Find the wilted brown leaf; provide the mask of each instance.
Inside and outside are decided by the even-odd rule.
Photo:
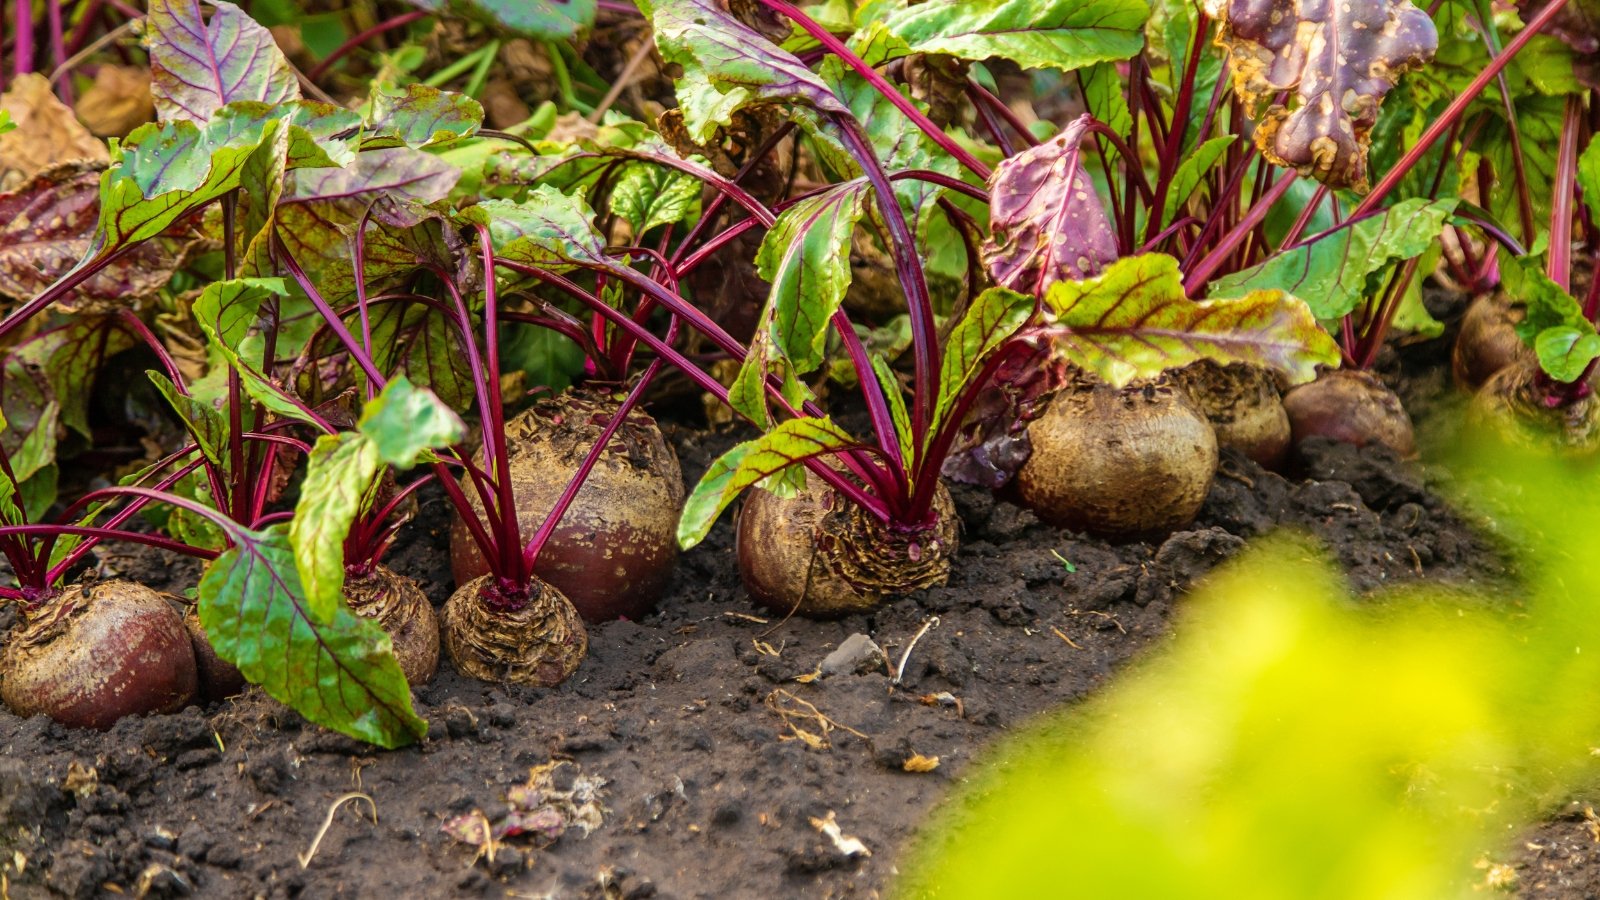
[[[147,69],[131,66],[102,65],[96,73],[94,82],[78,99],[76,109],[79,120],[94,134],[103,137],[122,137],[141,124],[154,120],[155,110],[150,88],[150,78]]]
[[[0,136],[0,190],[10,190],[46,168],[61,162],[84,160],[103,163],[110,161],[105,145],[80,124],[70,109],[56,99],[44,75],[29,73],[18,77],[7,92],[0,94],[0,108],[8,111],[17,128]]]
[[[1404,0],[1205,0],[1206,11],[1220,23],[1216,43],[1228,49],[1235,90],[1247,111],[1260,120],[1254,137],[1264,156],[1274,164],[1293,167],[1334,187],[1367,191],[1367,146],[1382,100],[1403,73],[1428,63],[1437,48],[1437,33],[1427,13]],[[1276,97],[1286,91],[1299,101],[1291,109]]]
[[[44,170],[9,193],[0,194],[0,293],[22,301],[39,293],[79,262],[86,252],[98,221],[100,173],[106,168],[105,162],[71,162]],[[131,305],[166,284],[179,263],[178,254],[169,253],[162,241],[150,241],[119,258],[58,304],[66,311],[101,310]]]

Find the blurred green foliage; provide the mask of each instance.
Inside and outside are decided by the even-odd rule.
[[[1483,895],[1485,873],[1475,863],[1509,858],[1518,829],[1588,782],[1600,742],[1600,576],[1592,551],[1600,532],[1600,476],[1593,463],[1513,457],[1499,447],[1459,461],[1464,502],[1510,545],[1521,588],[1481,593],[1418,586],[1355,602],[1329,561],[1308,541],[1282,535],[1259,543],[1184,602],[1172,641],[1093,703],[1047,718],[968,774],[966,787],[931,822],[901,870],[900,897],[1266,898],[1396,900]]]

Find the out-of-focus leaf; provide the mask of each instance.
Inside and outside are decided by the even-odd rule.
[[[885,19],[886,28],[919,52],[944,54],[980,61],[996,56],[1011,60],[1026,68],[1055,68],[1068,71],[1100,62],[1127,59],[1138,53],[1143,44],[1143,25],[1150,11],[1143,0],[934,0],[905,7]]]
[[[1003,161],[992,173],[990,220],[993,237],[984,247],[984,261],[998,285],[1040,297],[1057,281],[1092,276],[1117,257],[1116,241],[1103,205],[1082,162],[1079,146],[1088,129],[1088,116],[1075,119],[1059,136]]]
[[[1600,223],[1600,140],[1591,137],[1588,145],[1578,159],[1577,183],[1593,218]]]
[[[1546,27],[1545,31],[1565,41],[1577,54],[1574,60],[1574,74],[1590,88],[1600,90],[1600,60],[1596,59],[1600,51],[1600,0],[1570,0]],[[1516,4],[1520,16],[1524,22],[1530,21],[1550,4],[1550,0],[1517,0]]]
[[[465,424],[431,392],[415,387],[401,375],[390,381],[383,391],[365,406],[357,431],[321,436],[310,454],[299,501],[288,531],[311,619],[322,623],[331,622],[340,603],[345,573],[344,542],[383,463],[409,469],[428,451],[457,443],[465,436]]]
[[[784,421],[757,438],[737,445],[715,461],[685,501],[677,532],[678,543],[685,549],[692,547],[703,539],[721,513],[743,490],[810,458],[847,449],[855,445],[854,440],[830,419],[804,417]]]
[[[794,204],[782,213],[761,244],[755,261],[761,277],[773,285],[767,301],[772,313],[762,319],[770,324],[774,347],[794,364],[797,374],[806,374],[821,364],[829,322],[841,304],[852,277],[849,262],[852,232],[864,211],[869,185],[862,179],[838,185],[822,193]]]
[[[655,227],[699,218],[701,184],[683,172],[659,166],[634,163],[626,166],[614,185],[611,197],[611,210],[629,223],[635,238],[641,237]]]
[[[120,137],[155,118],[150,73],[146,67],[114,64],[103,61],[95,73],[93,84],[82,93],[74,107],[77,117],[92,134],[102,137]]]
[[[9,193],[0,194],[0,293],[21,300],[37,295],[78,264],[88,251],[99,222],[101,163],[68,163],[41,172]],[[181,259],[158,241],[138,247],[109,265],[61,300],[60,307],[68,312],[134,307],[169,281]]]
[[[393,654],[390,639],[374,621],[358,617],[340,603],[327,621],[311,615],[284,525],[257,532],[235,526],[229,533],[234,545],[210,564],[199,584],[199,618],[217,654],[237,666],[245,677],[310,720],[350,736],[385,747],[401,746],[425,736],[427,725],[413,711],[409,687]]]
[[[7,356],[5,382],[22,377],[21,369],[43,378],[48,386],[50,398],[60,405],[60,422],[87,438],[90,434],[87,416],[91,389],[106,359],[137,345],[134,337],[108,317],[78,317],[63,326],[46,331],[13,348]],[[7,399],[5,406],[14,426],[19,423],[20,407]]]
[[[821,111],[844,112],[844,107],[804,63],[734,17],[713,0],[643,0],[638,5],[653,22],[656,42],[665,64],[681,66],[682,74],[677,80],[677,96],[689,135],[700,144],[708,141],[717,126],[729,124],[733,112],[751,103],[801,103]]]
[[[1500,261],[1502,284],[1508,295],[1526,308],[1526,314],[1515,326],[1518,336],[1536,352],[1541,368],[1556,380],[1569,383],[1576,381],[1591,361],[1600,355],[1600,342],[1593,324],[1584,316],[1582,306],[1575,298],[1531,263],[1508,255]]]
[[[1277,165],[1291,166],[1334,187],[1367,191],[1367,141],[1383,99],[1401,75],[1430,61],[1439,41],[1431,18],[1408,0],[1370,0],[1366,2],[1327,2],[1323,0],[1204,0],[1207,13],[1218,22],[1217,43],[1228,48],[1235,93],[1258,121],[1254,139],[1265,157]],[[1299,102],[1291,109],[1276,98],[1287,91]]]
[[[422,84],[413,84],[400,88],[379,84],[374,87],[363,147],[369,150],[406,146],[422,148],[444,144],[475,134],[484,119],[482,105],[465,94],[445,91]]]
[[[150,0],[145,42],[151,63],[153,99],[161,121],[185,120],[199,124],[207,123],[218,110],[235,100],[251,100],[276,105],[300,98],[297,79],[270,32],[233,4],[220,0],[207,0],[213,11],[208,21],[203,15],[200,0]]]
[[[969,391],[983,387],[973,383],[989,356],[1024,325],[1034,312],[1035,297],[997,286],[985,291],[971,303],[962,318],[950,331],[941,365],[938,396],[931,431],[939,431],[962,397]]]
[[[1185,156],[1175,171],[1168,189],[1161,219],[1161,226],[1165,227],[1171,223],[1209,172],[1222,158],[1226,150],[1236,139],[1232,134],[1206,140],[1191,154]]]
[[[592,26],[597,8],[596,0],[408,0],[415,6],[428,11],[475,21],[529,38],[559,39],[570,38]]]
[[[1163,254],[1148,254],[1119,260],[1098,277],[1082,281],[1061,281],[1044,298],[1055,319],[1057,348],[1070,362],[1117,386],[1206,358],[1224,364],[1240,362],[1277,370],[1296,383],[1312,380],[1317,365],[1337,365],[1340,355],[1336,343],[1318,324],[1307,305],[1280,289],[1253,290],[1243,297],[1192,301],[1185,295],[1176,259]]]
[[[1319,319],[1334,320],[1352,311],[1362,301],[1367,277],[1393,261],[1418,256],[1437,240],[1445,219],[1456,206],[1454,198],[1434,201],[1416,197],[1396,204],[1383,212],[1342,228],[1319,240],[1275,254],[1255,267],[1215,278],[1208,291],[1209,297],[1234,296],[1247,291],[1279,290],[1304,300]]]
[[[56,97],[46,76],[35,73],[24,73],[16,78],[5,93],[0,94],[0,112],[7,113],[12,128],[0,128],[0,190],[10,190],[43,171],[67,162],[104,163],[108,160],[107,146],[81,125],[71,110]]]

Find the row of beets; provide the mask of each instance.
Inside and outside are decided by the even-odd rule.
[[[576,670],[588,646],[583,622],[645,615],[663,595],[678,550],[694,546],[738,497],[737,564],[752,597],[780,615],[843,616],[945,580],[960,536],[945,478],[1008,488],[1048,521],[1118,539],[1170,532],[1196,515],[1226,444],[1270,467],[1286,466],[1293,442],[1317,435],[1413,453],[1410,424],[1395,397],[1368,373],[1424,252],[1446,230],[1493,263],[1468,228],[1504,235],[1408,173],[1453,162],[1428,150],[1527,41],[1520,35],[1480,70],[1411,148],[1372,132],[1377,103],[1401,75],[1430,59],[1437,39],[1427,15],[1399,0],[1374,5],[1376,20],[1337,23],[1360,53],[1317,63],[1378,71],[1352,108],[1296,125],[1324,78],[1301,83],[1294,110],[1255,67],[1235,65],[1232,82],[1203,74],[1215,33],[1239,60],[1279,50],[1228,20],[1228,3],[1167,27],[1165,54],[1112,40],[1090,60],[1040,58],[952,0],[908,6],[880,21],[820,24],[781,0],[728,7],[703,0],[645,3],[661,58],[675,67],[678,104],[655,129],[620,118],[564,141],[482,130],[478,104],[432,88],[377,85],[361,113],[307,100],[269,33],[228,2],[152,0],[146,42],[159,121],[128,134],[105,163],[48,170],[0,200],[15,220],[80,229],[0,326],[0,338],[47,314],[54,325],[12,348],[10,363],[44,371],[46,401],[6,410],[0,536],[23,615],[0,660],[0,694],[14,710],[92,727],[258,684],[314,721],[390,746],[423,734],[406,685],[431,678],[442,650],[467,676],[553,686]],[[147,468],[63,506],[54,503],[54,431],[87,386],[83,347],[141,347],[159,363],[150,377],[188,437]],[[675,455],[640,404],[664,372],[685,380],[756,429],[686,492]],[[210,248],[221,273],[176,308],[213,365],[194,378],[116,289],[197,248]],[[62,586],[100,540],[133,540],[208,561],[187,626],[162,596],[123,581]],[[380,563],[422,485],[434,482],[451,502],[454,593],[437,615],[421,590]],[[1087,107],[1042,142],[969,68],[993,56],[1075,72]],[[544,329],[583,351],[583,386],[525,403],[502,361],[511,329]],[[1368,144],[1394,164],[1340,223],[1326,214],[1339,189],[1365,190]],[[825,411],[825,391],[857,393],[868,427],[849,431]],[[759,279],[771,286],[759,310],[718,303],[720,284]],[[1130,57],[1122,105],[1105,100],[1106,64]],[[1146,4],[1108,2],[1127,33],[1146,27]],[[896,316],[888,321],[860,296],[876,283]],[[1261,114],[1252,142],[1224,124]],[[1402,184],[1434,191],[1380,207]],[[1051,6],[1029,28],[1067,28]],[[802,34],[813,48],[796,55],[778,45]],[[135,515],[155,518],[159,533],[128,525]]]

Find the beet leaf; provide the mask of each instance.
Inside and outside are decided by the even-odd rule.
[[[1054,318],[1057,348],[1070,362],[1117,386],[1206,358],[1223,364],[1241,362],[1278,370],[1296,383],[1312,380],[1317,364],[1338,365],[1339,349],[1301,301],[1281,290],[1255,290],[1242,297],[1193,301],[1185,295],[1176,259],[1163,254],[1148,254],[1119,260],[1094,279],[1058,282],[1044,298]]]
[[[801,61],[737,19],[714,0],[641,0],[638,5],[652,20],[659,52],[666,64],[680,66],[683,72],[676,80],[678,100],[690,138],[704,144],[718,126],[728,124],[733,112],[748,105],[770,103],[799,104],[820,111],[844,112],[843,105]]]
[[[1247,291],[1276,289],[1304,300],[1319,319],[1334,320],[1352,312],[1366,297],[1366,278],[1394,261],[1417,257],[1437,241],[1445,221],[1458,203],[1454,198],[1432,201],[1420,197],[1402,201],[1376,215],[1356,221],[1313,241],[1283,250],[1256,266],[1216,278],[1210,283],[1209,296],[1234,296]]]
[[[1045,143],[1003,161],[991,176],[990,226],[994,236],[984,249],[984,260],[998,285],[1040,297],[1058,280],[1090,277],[1117,258],[1117,243],[1103,205],[1081,157],[1080,146],[1090,124],[1087,116],[1076,119],[1060,134]]]
[[[213,11],[208,21],[204,17],[200,0],[150,0],[145,44],[150,56],[152,96],[161,121],[185,120],[203,125],[222,108],[237,100],[252,100],[275,105],[300,98],[298,80],[268,29],[258,24],[234,4],[218,0],[207,0]]]
[[[1367,192],[1367,147],[1383,98],[1401,75],[1430,61],[1439,41],[1431,18],[1408,0],[1205,0],[1206,11],[1219,23],[1218,43],[1228,49],[1235,93],[1258,121],[1254,139],[1266,158],[1276,164],[1292,167],[1333,187]],[[1297,102],[1292,109],[1278,97],[1288,91]]]
[[[1055,68],[1068,71],[1099,62],[1126,59],[1137,54],[1143,45],[1143,26],[1150,12],[1143,0],[934,0],[908,6],[888,16],[884,23],[887,31],[905,41],[915,53],[940,53],[977,61],[1000,56],[1027,68]]]
[[[209,565],[199,584],[199,614],[205,632],[219,656],[235,664],[245,677],[313,722],[379,746],[396,748],[425,736],[427,724],[414,713],[409,686],[394,657],[390,639],[375,622],[358,617],[342,604],[334,607],[330,616],[317,616],[306,597],[285,526],[277,525],[259,532],[232,525],[228,530],[233,545]]]
[[[288,533],[311,616],[327,622],[340,605],[345,572],[344,543],[353,522],[362,514],[379,471],[385,463],[405,470],[432,455],[429,451],[455,445],[465,437],[465,424],[430,391],[413,386],[404,376],[396,376],[366,407],[355,431],[321,436],[310,455],[300,496]]]
[[[676,534],[681,547],[688,549],[703,540],[722,511],[747,488],[762,483],[810,458],[838,452],[856,445],[855,441],[829,418],[800,417],[782,422],[755,439],[741,443],[715,460],[686,500]]]
[[[1591,362],[1600,357],[1600,340],[1594,324],[1587,319],[1578,300],[1536,267],[1525,260],[1508,257],[1500,261],[1503,289],[1526,307],[1526,315],[1516,326],[1517,335],[1535,351],[1541,368],[1555,380],[1570,384],[1581,378]]]

